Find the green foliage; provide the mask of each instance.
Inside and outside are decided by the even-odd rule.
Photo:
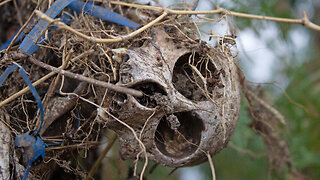
[[[311,61],[306,63],[300,67],[288,70],[288,75],[293,79],[286,90],[289,96],[296,102],[307,108],[309,112],[305,112],[303,108],[289,102],[285,96],[280,97],[276,103],[276,106],[279,111],[284,114],[288,122],[288,130],[286,137],[292,156],[295,167],[313,179],[320,179],[320,130],[319,121],[320,103],[319,99],[320,91],[320,64],[317,57]]]

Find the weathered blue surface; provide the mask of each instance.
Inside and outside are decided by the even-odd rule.
[[[34,131],[29,131],[24,134],[18,135],[17,135],[15,139],[15,146],[24,149],[23,160],[25,162],[27,162],[27,166],[23,179],[27,179],[28,174],[31,167],[34,166],[39,165],[43,161],[45,154],[45,149],[46,145],[41,138],[39,134],[38,134]]]
[[[127,26],[132,28],[136,28],[140,26],[140,24],[138,24],[123,16],[108,9],[98,6],[95,5],[91,2],[86,3],[82,2],[75,1],[70,4],[70,8],[74,9],[77,13],[82,13],[82,12],[91,16],[92,16],[111,22],[121,25]]]
[[[0,87],[1,87],[3,83],[6,79],[12,72],[18,68],[18,66],[16,65],[9,65],[3,73],[1,74],[0,79]]]
[[[45,14],[54,19],[63,9],[69,5],[72,9],[78,13],[82,13],[82,12],[95,17],[111,22],[121,25],[127,26],[132,28],[136,28],[140,26],[140,24],[136,23],[125,17],[119,14],[105,8],[96,5],[92,2],[84,3],[85,2],[80,2],[73,0],[60,0],[55,2]],[[20,45],[20,51],[32,54],[40,47],[34,44],[36,43],[36,40],[38,44],[43,44],[45,41],[45,37],[44,33],[41,37],[39,37],[48,26],[49,24],[47,21],[40,20],[36,25],[24,39]],[[60,17],[64,23],[69,24],[72,19],[68,16],[64,14]],[[11,39],[7,41],[0,46],[0,51],[7,48],[13,39],[15,34]],[[18,42],[26,35],[22,32],[18,37],[14,43]],[[51,37],[50,33],[48,37]]]
[[[21,52],[25,52],[29,54],[33,54],[39,47],[40,46],[35,45],[35,41],[40,37],[38,41],[38,43],[40,43],[44,41],[44,36],[41,36],[40,38],[41,33],[48,27],[49,23],[43,20],[40,20],[36,25],[24,39],[20,45],[20,47],[19,47]],[[55,18],[64,8],[74,1],[75,0],[59,0],[55,2],[54,2],[50,8],[49,8],[45,14],[51,18]]]

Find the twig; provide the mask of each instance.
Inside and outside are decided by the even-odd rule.
[[[115,67],[112,62],[112,60],[105,50],[101,47],[99,46],[100,49],[107,58],[108,62],[109,61],[111,69],[113,73],[113,80],[116,81],[117,77],[117,72]]]
[[[1,102],[0,103],[0,108],[8,103],[9,103],[14,100],[21,96],[22,95],[28,92],[30,89],[29,87],[25,87],[25,88],[14,94],[8,98]],[[31,84],[35,87],[45,81],[57,73],[53,72],[50,72],[50,73],[33,83]]]
[[[276,82],[268,82],[260,83],[247,80],[247,82],[255,84],[269,84],[274,86],[278,88],[284,95],[290,103],[301,108],[308,114],[310,114],[310,112],[308,108],[301,104],[293,100],[283,88]]]
[[[145,167],[148,165],[148,156],[146,150],[146,148],[142,141],[138,138],[137,134],[133,128],[124,122],[120,120],[114,116],[109,112],[103,108],[100,107],[100,109],[106,113],[111,117],[116,120],[120,123],[128,128],[133,134],[135,138],[138,142],[140,144],[140,148],[141,148],[143,152],[145,157],[145,161],[144,166]],[[145,168],[143,168],[140,175],[140,180],[143,180],[143,176],[145,169]]]
[[[10,50],[16,40],[22,32],[30,22],[35,14],[35,11],[33,11],[31,15],[29,17],[25,24],[21,27],[15,36],[12,40],[7,49],[6,48],[6,53],[9,53]],[[35,9],[36,10],[44,1],[42,1],[38,3]]]
[[[86,180],[88,180],[93,177],[96,171],[101,163],[101,162],[106,155],[109,151],[113,145],[116,139],[117,139],[117,135],[115,134],[113,134],[106,147],[95,162],[93,166],[91,168],[88,174],[85,179]]]
[[[13,0],[4,0],[4,1],[0,3],[0,7],[1,6]]]
[[[113,115],[104,108],[98,105],[97,104],[86,99],[73,93],[64,93],[66,94],[78,96],[80,99],[93,105],[98,108],[98,112],[102,112],[102,111],[112,118],[114,119],[121,124],[127,128],[131,131],[134,137],[138,142],[143,152],[145,159],[144,167],[146,167],[148,164],[148,157],[145,145],[143,143],[138,137],[138,136],[134,129],[126,123],[122,121]],[[143,180],[143,176],[145,169],[146,168],[143,168],[140,175],[140,180]]]
[[[101,143],[99,142],[86,142],[88,143],[74,144],[61,146],[49,147],[45,149],[48,150],[54,150],[63,149],[74,148],[78,148],[82,147],[89,148],[93,146],[99,145]]]
[[[46,98],[43,101],[43,106],[45,112],[49,101],[53,95],[55,90],[57,86],[61,75],[59,73],[57,76],[51,83],[46,94]],[[66,58],[63,58],[62,63],[62,65],[58,68],[63,70],[66,69],[73,53],[74,52],[73,49],[71,49]],[[42,120],[39,118],[36,124],[37,127],[40,124],[40,120]],[[41,131],[40,132],[41,134]]]
[[[231,11],[227,11],[223,10],[228,13],[225,13],[234,16],[245,18],[254,19],[265,20],[279,22],[287,23],[300,24],[308,28],[318,31],[320,31],[320,26],[313,23],[309,21],[309,20],[304,10],[303,13],[303,18],[299,19],[282,18],[265,16],[248,14],[236,12]]]
[[[157,110],[154,110],[154,111],[147,119],[144,124],[142,129],[141,130],[140,134],[139,135],[139,139],[142,140],[142,134],[146,126],[151,118],[153,117]],[[147,163],[145,163],[141,172],[140,177],[141,178],[142,178],[145,171],[147,167]],[[134,175],[136,171],[136,169],[138,162],[135,164],[135,168]],[[139,155],[138,153],[136,160],[138,161],[139,159]]]
[[[135,31],[127,35],[118,37],[113,39],[104,39],[92,37],[86,35],[74,29],[62,22],[56,21],[46,15],[40,11],[36,10],[36,14],[43,20],[53,24],[54,25],[62,29],[64,29],[73,33],[81,37],[86,40],[98,43],[106,43],[119,42],[133,38],[133,37],[147,29],[151,27],[158,22],[168,15],[168,12],[166,11],[163,12],[163,14],[149,23]]]
[[[1,102],[0,103],[0,108],[21,96],[22,95],[26,93],[30,90],[29,87],[27,87],[19,91],[13,95]],[[57,73],[54,72],[50,72],[50,73],[41,78],[32,84],[35,88],[37,86],[51,77]],[[81,54],[70,60],[72,62],[76,59],[78,59],[86,55],[93,53],[93,50],[90,50],[86,52],[82,54]],[[13,57],[14,58],[23,58],[19,56],[21,55],[16,55],[18,57]],[[62,68],[62,66],[58,67],[61,68]],[[12,57],[12,55],[9,56],[11,56]],[[25,56],[24,54],[23,56]]]
[[[179,15],[206,14],[215,14],[230,15],[245,18],[265,20],[273,21],[278,22],[291,23],[300,24],[308,28],[318,31],[320,31],[320,26],[310,22],[306,15],[305,11],[303,11],[303,19],[295,19],[283,18],[255,15],[229,11],[219,7],[215,10],[205,11],[200,11],[178,10],[171,10],[171,9],[140,5],[136,4],[125,3],[116,1],[112,1],[113,4],[121,5],[139,8],[144,9],[148,9],[158,11],[163,11],[162,15],[152,21],[144,26],[133,32],[127,35],[118,37],[111,39],[104,39],[88,36],[74,29],[62,22],[54,20],[43,13],[41,11],[35,10],[35,13],[42,19],[46,21],[55,25],[60,28],[71,32],[81,37],[86,40],[93,42],[101,43],[105,43],[120,42],[132,38],[138,34],[151,27],[158,22],[168,15],[173,15],[171,14]]]
[[[261,158],[266,156],[266,154],[264,153],[256,153],[248,149],[244,149],[235,145],[234,143],[230,142],[229,141],[228,147],[229,147],[239,152],[240,153],[246,154],[253,158]]]
[[[208,152],[207,154],[206,152],[208,160],[210,165],[212,176],[212,180],[216,180],[215,170],[214,166],[210,153]]]
[[[17,14],[17,18],[20,26],[23,26],[23,22],[21,14],[21,12],[16,1],[17,0],[13,0],[13,3],[16,9]]]
[[[159,11],[157,12],[163,11],[164,8],[151,6],[136,4],[128,3],[117,1],[110,1],[111,4],[120,5],[124,6],[133,7],[139,9],[146,9],[150,10]],[[96,0],[98,1],[100,0]]]
[[[252,91],[247,88],[245,90],[244,88],[244,93],[245,91],[246,96],[250,96],[252,98],[257,102],[263,107],[267,109],[271,113],[275,116],[275,118],[279,120],[283,125],[286,125],[286,123],[285,119],[279,111],[278,111],[270,105],[267,103],[262,99],[255,95]]]
[[[160,12],[162,11],[166,11],[170,14],[168,15],[175,14],[183,15],[200,14],[222,14],[234,16],[244,18],[255,19],[272,21],[286,23],[300,24],[308,28],[318,31],[320,31],[320,26],[311,22],[308,18],[304,10],[303,13],[303,18],[299,19],[282,18],[276,17],[265,16],[257,15],[242,13],[231,11],[229,11],[219,7],[215,10],[205,11],[200,11],[180,10],[172,10],[165,8],[155,7],[151,6],[134,4],[121,2],[113,1],[110,2],[113,4],[121,5],[125,6],[134,7],[140,9],[145,9],[152,10]]]
[[[140,91],[133,89],[116,85],[105,82],[98,80],[86,77],[82,75],[73,73],[68,71],[63,70],[49,65],[37,60],[31,56],[28,56],[28,60],[33,63],[50,71],[52,71],[66,76],[77,80],[82,81],[99,86],[101,86],[112,90],[118,92],[128,94],[139,97],[142,97],[143,95],[144,94]],[[22,53],[17,53],[20,54]]]

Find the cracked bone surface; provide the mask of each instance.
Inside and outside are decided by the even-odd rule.
[[[192,41],[172,36],[160,27],[151,29],[151,39],[145,41],[141,47],[135,47],[127,50],[119,70],[120,79],[118,85],[134,88],[144,93],[144,97],[134,97],[130,95],[115,93],[107,108],[113,115],[133,128],[146,147],[148,158],[165,166],[178,167],[198,164],[206,160],[206,153],[215,154],[226,146],[236,126],[239,114],[240,104],[240,88],[237,68],[231,56],[229,51],[222,52],[221,48],[211,46],[204,42]],[[100,112],[98,117],[108,122],[108,127],[115,131],[119,136],[121,157],[125,159],[130,158],[134,159],[142,151],[138,142],[129,129],[121,124],[116,120]]]

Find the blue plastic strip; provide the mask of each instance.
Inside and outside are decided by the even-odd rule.
[[[28,163],[26,170],[22,179],[23,180],[27,180],[27,178],[31,167],[32,161],[31,163],[31,159]]]
[[[15,146],[17,147],[24,148],[24,155],[28,157],[29,158],[25,173],[24,174],[23,179],[27,179],[29,172],[30,168],[34,165],[38,165],[37,164],[33,164],[35,161],[41,157],[40,161],[41,160],[43,160],[45,155],[45,149],[46,145],[43,141],[39,135],[40,134],[35,134],[34,131],[29,131],[24,134],[20,135],[17,135],[15,139]]]
[[[41,155],[43,161],[45,154],[45,149],[46,145],[43,141],[39,134],[36,134],[36,143],[32,145],[33,151],[34,156],[31,159],[32,163],[37,160]]]
[[[34,131],[32,130],[33,131],[29,131],[23,134],[17,135],[15,139],[15,146],[17,147],[24,148],[24,155],[26,155],[28,159],[28,163],[30,162],[32,163],[31,166],[36,165],[38,164],[33,164],[37,159],[41,157],[41,160],[43,160],[45,155],[45,149],[46,145],[41,138],[41,136]]]
[[[0,79],[0,87],[1,87],[3,83],[6,79],[12,72],[18,68],[18,66],[16,65],[9,65],[3,73],[1,74]]]
[[[197,0],[191,10],[194,11],[195,11],[196,7],[197,8],[199,1],[200,0]],[[191,16],[191,15],[190,14],[190,16]]]
[[[60,145],[64,142],[56,142],[58,143],[53,143],[45,144],[45,147],[59,145]]]
[[[19,68],[21,69],[19,71],[23,78],[25,82],[29,87],[31,91],[31,92],[35,99],[37,103],[40,110],[41,116],[41,121],[37,131],[36,134],[38,134],[42,126],[44,119],[44,112],[41,100],[39,95],[35,88],[32,84],[23,68]]]
[[[36,143],[36,139],[33,134],[35,132],[33,131],[29,131],[23,134],[17,135],[15,139],[15,146],[18,147],[26,147],[31,146]]]
[[[136,23],[125,17],[108,9],[98,6],[92,4],[92,2],[87,3],[75,1],[70,4],[70,8],[74,9],[77,13],[82,13],[82,12],[95,17],[111,22],[121,25],[127,26],[132,28],[136,28],[140,26],[140,24]]]
[[[49,24],[49,23],[43,20],[40,20],[27,36],[25,37],[23,41],[20,45],[20,51],[25,52],[29,54],[33,54],[39,47],[35,45],[35,42],[41,34],[47,27]],[[55,18],[64,8],[74,1],[75,0],[59,0],[55,2],[54,2],[50,8],[49,8],[45,14],[51,18]],[[44,37],[43,36],[37,41],[40,43],[44,41]]]

